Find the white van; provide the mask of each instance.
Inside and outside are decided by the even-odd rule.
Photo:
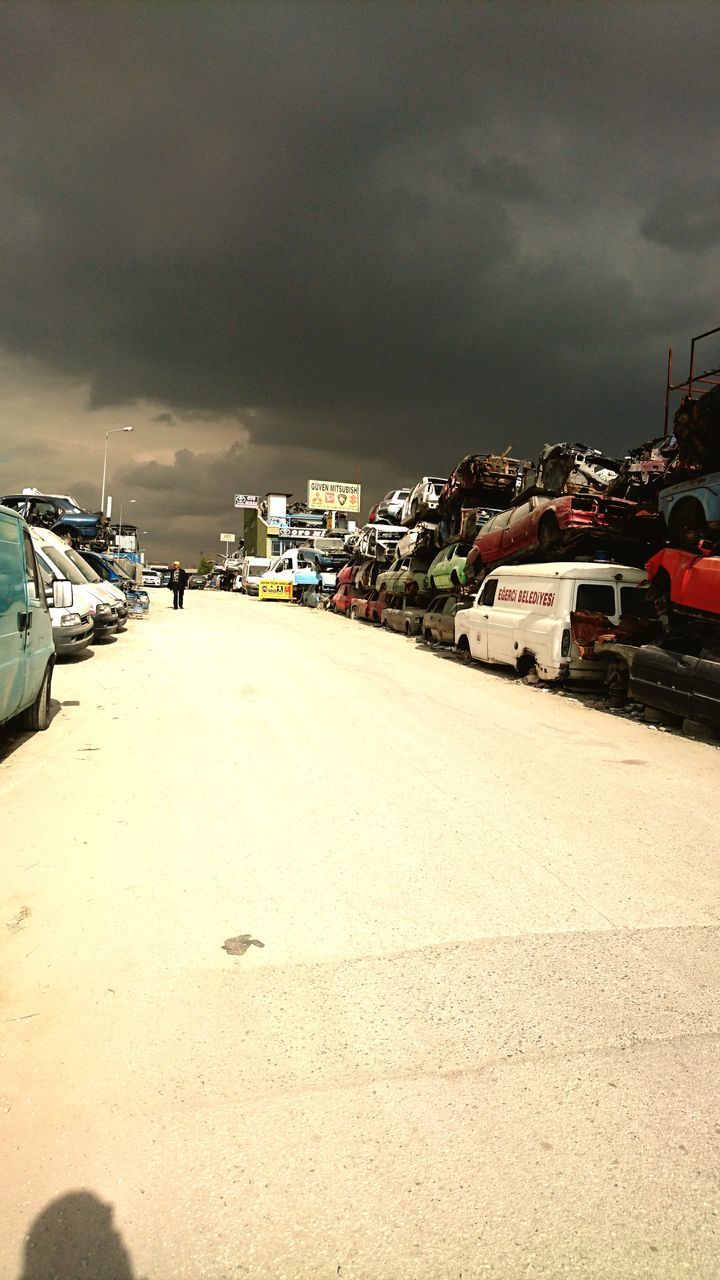
[[[40,528],[31,528],[30,533],[37,559],[42,571],[54,581],[69,581],[72,585],[72,608],[81,615],[89,614],[93,624],[93,639],[104,638],[114,633],[118,626],[117,613],[110,603],[85,578],[77,568],[53,543],[48,541],[48,531]]]
[[[250,595],[257,595],[259,591],[259,582],[272,563],[269,558],[246,556],[243,561],[241,571],[241,589]]]
[[[111,582],[103,580],[92,565],[87,562],[81,554],[55,533],[43,529],[44,547],[47,553],[49,547],[53,547],[72,563],[97,594],[114,609],[117,616],[118,630],[123,630],[127,624],[128,612],[126,596],[120,588]]]
[[[601,562],[561,562],[545,564],[500,567],[486,577],[470,608],[458,613],[455,619],[455,644],[457,649],[483,662],[513,666],[521,676],[535,670],[542,681],[596,682],[603,675],[605,663],[602,659],[583,660],[572,637],[570,613],[582,610],[598,611],[617,623],[621,614],[642,615],[645,610],[641,585],[646,579],[644,571],[633,567]]]

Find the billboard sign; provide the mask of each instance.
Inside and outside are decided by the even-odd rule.
[[[234,499],[234,507],[237,509],[258,509],[260,504],[258,495],[239,494],[235,494]]]
[[[339,482],[332,482],[308,480],[308,498],[307,505],[312,510],[335,511],[343,510],[348,512],[359,513],[360,507],[361,486],[357,484],[347,484]]]

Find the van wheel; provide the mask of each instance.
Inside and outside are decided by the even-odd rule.
[[[466,636],[461,636],[457,643],[456,651],[463,662],[468,663],[471,661],[471,655],[469,646],[469,642]]]
[[[516,664],[516,672],[521,678],[526,679],[532,676],[527,682],[530,683],[537,683],[538,679],[535,659],[534,655],[528,652],[524,652],[518,658]]]
[[[48,664],[39,693],[34,703],[22,713],[21,724],[27,731],[45,731],[50,725],[50,709],[52,674],[52,666]]]

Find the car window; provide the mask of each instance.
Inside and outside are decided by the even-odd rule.
[[[7,614],[13,609],[22,609],[23,591],[20,572],[21,556],[19,537],[19,527],[17,522],[0,515],[0,616]]]
[[[713,639],[715,629],[703,624],[697,626],[686,628],[675,634],[671,633],[662,640],[659,647],[667,651],[681,655],[693,657],[698,657]]]
[[[485,606],[493,606],[495,597],[498,586],[499,580],[490,578],[485,584],[482,590],[479,603]]]
[[[638,586],[628,587],[623,585],[620,589],[621,606],[620,611],[621,615],[627,614],[637,618],[655,617],[655,612],[648,598],[646,589]]]
[[[500,513],[493,521],[493,530],[506,527],[517,509],[510,508],[509,510]]]
[[[576,610],[598,612],[608,616],[614,615],[616,610],[615,589],[614,585],[608,583],[604,584],[594,583],[578,583],[576,597]]]
[[[40,603],[42,589],[31,539],[29,534],[26,529],[23,529],[23,537],[25,548],[26,570],[26,577],[30,599],[35,603]]]

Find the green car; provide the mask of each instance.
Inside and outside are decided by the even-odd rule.
[[[387,570],[379,574],[375,584],[378,590],[385,589],[388,596],[402,596],[413,593],[421,595],[426,594],[430,588],[426,561],[412,556],[406,556],[394,561]]]
[[[470,550],[470,543],[455,543],[444,548],[433,561],[428,570],[428,575],[433,590],[450,590],[457,587],[466,585],[465,561]]]

